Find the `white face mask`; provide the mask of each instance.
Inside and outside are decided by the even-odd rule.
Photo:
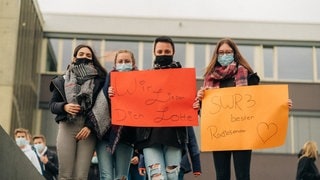
[[[42,144],[34,144],[34,146],[39,154],[40,153],[44,150],[45,147],[44,144],[40,143]]]
[[[121,72],[126,71],[131,71],[133,68],[132,63],[117,63],[116,66],[116,70]]]
[[[19,147],[24,146],[28,144],[28,140],[27,142],[26,138],[16,138],[15,141],[16,139],[16,143]]]
[[[98,160],[97,156],[93,156],[91,162],[93,164],[98,164]]]

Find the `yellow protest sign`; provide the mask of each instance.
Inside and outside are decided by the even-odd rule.
[[[279,146],[284,144],[287,130],[288,118],[288,85],[259,85],[257,86],[247,86],[205,90],[205,96],[202,102],[201,117],[201,151],[237,150],[269,148]]]

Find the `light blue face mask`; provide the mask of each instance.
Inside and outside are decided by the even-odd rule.
[[[133,68],[132,63],[117,63],[116,66],[116,70],[121,72],[126,71],[131,71]]]
[[[232,52],[231,54],[227,54],[221,55],[218,56],[218,62],[219,62],[221,66],[227,66],[232,62],[234,61],[234,55]]]
[[[16,139],[16,143],[19,147],[24,146],[28,144],[28,140],[27,142],[26,138],[16,138],[15,141]]]
[[[34,144],[34,146],[39,154],[40,153],[44,150],[44,144]]]
[[[97,156],[93,156],[91,162],[93,164],[98,164],[98,160]]]

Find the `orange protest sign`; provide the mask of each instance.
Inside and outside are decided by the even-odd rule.
[[[159,127],[182,126],[194,126],[198,124],[197,110],[193,109],[192,106],[196,93],[195,68],[180,68],[178,69],[171,69],[153,70],[141,71],[119,72],[111,72],[111,85],[114,89],[115,96],[111,98],[111,104],[112,124],[120,125],[146,127]]]
[[[202,102],[201,119],[201,151],[237,150],[269,148],[279,146],[284,144],[287,130],[288,118],[288,89],[287,85],[260,85],[256,86],[249,86],[226,88],[205,90],[205,96]]]

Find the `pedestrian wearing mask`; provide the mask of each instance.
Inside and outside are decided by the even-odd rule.
[[[14,130],[15,138],[16,143],[19,147],[21,149],[41,175],[42,175],[42,169],[39,160],[35,151],[33,151],[31,145],[29,144],[28,137],[29,131],[26,129],[22,128],[18,128]]]
[[[135,127],[120,126],[116,125],[111,125],[106,133],[102,138],[98,140],[96,149],[99,162],[100,176],[100,180],[119,179],[126,179],[129,172],[130,162],[133,152],[133,144],[135,140]],[[134,55],[131,51],[127,50],[119,50],[115,56],[113,69],[110,74],[113,72],[125,72],[137,70],[135,63]],[[110,76],[108,76],[107,80],[103,89],[108,92],[108,97],[107,101],[112,101],[112,97],[114,96],[114,90],[112,86],[110,86]],[[110,105],[108,115],[110,114]]]
[[[187,127],[150,127],[144,128],[140,127],[142,128],[137,128],[137,141],[135,145],[137,149],[143,152],[146,170],[140,168],[139,170],[141,175],[147,174],[148,179],[178,179],[178,176],[180,168],[180,164],[182,156],[182,151],[184,148],[187,141]],[[173,60],[175,49],[174,44],[171,38],[166,36],[162,36],[155,39],[153,52],[155,56],[154,69],[181,68],[181,64]]]
[[[197,96],[193,105],[194,109],[199,109],[201,101],[204,97],[204,90],[211,88],[219,88],[236,87],[252,85],[259,85],[260,79],[250,66],[246,59],[242,55],[239,50],[236,44],[231,38],[225,38],[220,40],[217,44],[210,62],[205,71],[203,87],[198,91]],[[231,155],[233,158],[233,162],[235,171],[236,179],[239,180],[250,180],[250,169],[252,149],[242,150],[236,150],[220,151],[213,151],[213,155],[216,174],[216,180],[230,180],[231,164]],[[290,109],[292,105],[292,102],[289,98],[288,103]]]
[[[86,45],[78,45],[74,50],[73,57],[71,63],[68,67],[66,73],[62,76],[58,76],[51,81],[50,90],[52,93],[52,97],[49,105],[52,113],[57,115],[55,119],[59,125],[57,139],[57,150],[59,161],[59,179],[87,179],[89,169],[96,142],[96,136],[93,132],[95,127],[88,114],[92,109],[92,107],[95,103],[98,94],[103,86],[107,72],[101,65],[98,60],[91,47]]]
[[[39,157],[41,161],[44,166],[43,176],[47,179],[45,180],[54,180],[58,178],[58,158],[56,152],[53,152],[55,151],[49,149],[46,145],[46,138],[42,135],[36,135],[32,137],[33,141],[33,145],[37,151]]]

